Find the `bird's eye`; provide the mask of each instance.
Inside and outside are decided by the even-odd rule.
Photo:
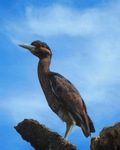
[[[44,47],[43,46],[40,42],[38,46],[40,47]]]

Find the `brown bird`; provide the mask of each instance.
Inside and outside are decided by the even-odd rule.
[[[40,59],[38,65],[38,75],[40,83],[48,103],[48,104],[54,113],[56,113],[65,123],[66,121],[66,126],[65,139],[68,139],[69,134],[70,136],[71,131],[75,125],[79,126],[81,127],[84,134],[87,137],[91,135],[91,132],[95,132],[95,129],[93,123],[88,114],[86,106],[80,94],[73,84],[64,77],[61,75],[55,72],[51,72],[49,68],[51,60],[52,54],[52,52],[48,45],[46,43],[36,40],[38,41],[35,41],[30,44],[22,44],[18,45],[20,46],[29,50],[29,51]]]

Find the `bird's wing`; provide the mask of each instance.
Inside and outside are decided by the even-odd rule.
[[[92,121],[88,115],[87,113],[87,109],[85,104],[80,94],[73,84],[68,80],[61,75],[56,73],[51,73],[50,80],[50,82],[51,88],[53,92],[56,96],[59,103],[62,104],[65,109],[72,114],[75,120],[77,125],[82,127],[83,132],[86,137],[88,137],[90,134],[90,132],[95,132],[94,126]]]
[[[84,121],[82,122],[86,122],[85,119],[86,121],[87,114],[86,107],[83,100],[78,91],[73,84],[61,75],[56,73],[52,73],[50,79],[50,83],[52,90],[57,97],[58,99],[68,111],[80,118],[81,118],[81,122],[83,119]],[[81,117],[82,115],[82,119]]]

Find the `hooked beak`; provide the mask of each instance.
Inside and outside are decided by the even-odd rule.
[[[35,52],[35,46],[28,44],[19,44],[19,46],[20,46],[31,51],[31,52]]]

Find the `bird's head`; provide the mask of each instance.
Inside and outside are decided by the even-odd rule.
[[[42,42],[38,40],[36,41],[35,41],[30,44],[19,44],[19,46],[20,46],[27,49],[33,54],[39,58],[41,59],[47,57],[48,56],[52,56],[52,52],[48,45],[44,42]]]

